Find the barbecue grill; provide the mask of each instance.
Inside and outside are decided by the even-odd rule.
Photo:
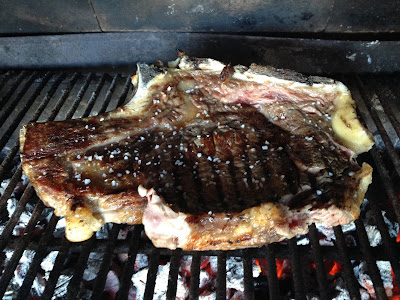
[[[179,32],[144,31],[77,34],[16,36],[13,31],[0,39],[0,222],[0,296],[6,298],[127,299],[141,298],[148,299],[267,299],[333,299],[359,299],[400,297],[400,235],[399,231],[400,217],[399,183],[400,177],[399,139],[400,135],[400,43],[387,33],[330,35],[312,33],[265,36],[258,27],[244,27],[254,33],[222,34]],[[132,93],[130,75],[134,74],[136,61],[153,62],[159,59],[165,62],[176,58],[177,49],[184,50],[189,56],[210,57],[235,64],[256,63],[331,77],[345,83],[351,91],[361,119],[373,134],[376,145],[371,151],[359,157],[360,161],[366,161],[374,168],[373,182],[368,191],[360,218],[351,225],[323,228],[311,225],[309,234],[259,248],[228,251],[207,251],[203,252],[161,249],[155,248],[144,235],[142,225],[107,224],[90,240],[80,243],[72,243],[65,239],[62,220],[40,201],[22,173],[19,156],[18,130],[29,121],[52,121],[96,115],[119,107],[129,99]],[[223,20],[213,25],[225,29]],[[181,25],[172,23],[172,30]]]

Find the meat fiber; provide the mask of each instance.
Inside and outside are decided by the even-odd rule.
[[[371,179],[372,169],[366,162],[360,167],[355,160],[357,155],[370,149],[373,144],[370,133],[361,125],[357,117],[354,103],[348,90],[341,82],[319,77],[306,77],[295,72],[254,65],[249,67],[225,65],[212,59],[195,59],[182,55],[167,68],[139,63],[137,75],[132,78],[137,90],[130,102],[114,111],[98,116],[59,122],[28,123],[21,132],[21,154],[23,170],[30,179],[39,197],[60,216],[66,216],[66,237],[72,241],[86,240],[106,222],[137,224],[143,222],[146,233],[156,246],[189,250],[232,249],[263,245],[306,233],[311,222],[333,225],[346,224],[359,217],[360,207]]]

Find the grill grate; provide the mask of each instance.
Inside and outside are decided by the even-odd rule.
[[[387,299],[384,283],[376,261],[389,261],[396,279],[400,278],[399,243],[391,236],[386,222],[381,212],[385,211],[387,218],[400,222],[400,202],[398,198],[398,185],[400,177],[399,138],[400,132],[400,117],[398,105],[400,94],[398,87],[400,76],[376,75],[350,75],[340,78],[351,90],[361,116],[369,130],[373,133],[377,146],[361,158],[374,166],[374,181],[368,193],[367,209],[382,238],[382,245],[371,246],[368,235],[365,212],[355,223],[354,243],[350,242],[342,227],[334,227],[335,245],[320,245],[318,228],[312,224],[308,236],[310,243],[306,245],[298,245],[300,237],[281,243],[254,249],[237,250],[225,252],[213,251],[202,252],[161,249],[155,249],[147,239],[141,237],[143,229],[142,225],[132,226],[111,224],[103,226],[105,237],[98,236],[82,243],[71,243],[56,233],[59,218],[36,197],[32,185],[24,185],[18,150],[19,146],[18,137],[21,126],[29,121],[43,121],[60,120],[99,114],[122,105],[126,101],[131,90],[130,77],[121,74],[73,73],[51,71],[10,71],[0,72],[0,181],[4,181],[0,201],[1,223],[0,250],[9,256],[0,256],[0,297],[23,299],[34,296],[32,286],[41,270],[41,264],[51,251],[56,251],[56,257],[41,295],[42,299],[51,299],[55,295],[61,275],[71,277],[64,296],[68,299],[83,298],[99,299],[103,295],[109,272],[117,255],[127,255],[119,274],[119,289],[115,299],[127,299],[132,291],[131,277],[135,272],[135,264],[138,254],[146,254],[150,258],[143,299],[152,299],[155,292],[160,261],[170,262],[166,294],[167,299],[176,299],[180,266],[183,257],[191,256],[189,299],[197,299],[200,295],[201,268],[203,256],[216,256],[216,299],[227,299],[227,260],[231,257],[240,257],[243,265],[243,298],[252,299],[257,296],[253,275],[254,259],[265,258],[268,271],[266,278],[270,300],[282,297],[283,281],[277,278],[277,259],[285,259],[290,262],[292,273],[292,298],[303,299],[310,295],[310,288],[305,270],[310,261],[315,264],[314,282],[316,286],[312,287],[322,300],[332,298],[325,260],[337,260],[343,267],[343,276],[347,290],[352,299],[361,299],[360,287],[354,271],[354,261],[366,262],[368,274],[371,278],[378,299]],[[89,258],[92,253],[103,253],[89,296],[82,282]],[[13,292],[11,285],[18,272],[22,257],[28,253],[34,253],[20,285]],[[29,218],[22,235],[16,231],[22,217],[28,213]],[[18,200],[10,217],[7,213],[12,196]]]

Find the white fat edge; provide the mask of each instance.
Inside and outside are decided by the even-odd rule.
[[[148,204],[144,211],[142,221],[146,234],[152,241],[156,247],[181,248],[185,245],[191,234],[191,229],[188,223],[186,222],[187,214],[179,212],[179,213],[174,212],[156,192],[152,189],[146,190],[143,186],[139,186],[138,191],[142,196],[145,192],[148,199]],[[157,221],[161,223],[154,225],[153,221]],[[177,244],[173,245],[173,240]],[[154,218],[154,214],[156,214],[156,218]]]
[[[181,57],[179,57],[173,61],[169,61],[167,64],[170,69],[175,68],[177,68],[181,60]]]
[[[245,81],[249,81],[254,82],[265,85],[277,85],[282,86],[288,89],[295,90],[300,90],[307,93],[310,96],[315,97],[320,95],[321,90],[327,93],[331,93],[339,91],[340,93],[347,92],[349,93],[347,87],[342,83],[338,81],[334,83],[330,84],[320,83],[313,83],[311,86],[307,84],[291,80],[287,80],[269,76],[268,75],[258,74],[252,73],[251,71],[241,72],[235,69],[235,71],[231,78]]]
[[[335,110],[332,114],[332,128],[336,135],[344,146],[354,152],[354,157],[361,153],[369,151],[374,144],[371,133],[361,124],[356,111],[356,104],[347,87],[343,84],[339,82],[338,87],[341,91],[340,96],[336,98],[334,102]]]
[[[140,67],[138,64],[138,69],[137,73],[138,79],[138,84],[136,92],[132,98],[119,110],[124,116],[122,112],[126,107],[129,111],[130,116],[135,116],[135,115],[139,116],[142,114],[143,110],[149,103],[152,99],[152,91],[148,87],[155,85],[159,85],[166,82],[166,75],[167,73],[160,71],[161,72],[149,81],[145,82],[140,71]]]
[[[94,148],[107,147],[111,145],[109,144],[117,144],[118,142],[127,138],[133,134],[132,132],[128,132],[130,133],[121,134],[117,136],[110,138],[99,144],[92,145],[88,147],[83,150],[83,153],[85,153]],[[143,131],[138,131],[134,133],[136,134],[134,135],[139,134],[139,136],[142,132]]]
[[[205,59],[202,59],[202,62],[196,66],[202,70],[208,70],[217,72],[221,72],[224,68],[226,65],[219,61],[209,58]],[[184,56],[180,61],[179,65],[178,65],[181,70],[193,70],[195,69],[192,63],[188,58],[187,56]]]
[[[116,222],[115,216],[122,210],[120,209],[112,209],[114,210],[107,209],[103,209],[99,204],[99,202],[103,202],[101,198],[103,197],[99,197],[88,195],[86,195],[85,202],[85,206],[91,210],[93,217],[103,223]]]

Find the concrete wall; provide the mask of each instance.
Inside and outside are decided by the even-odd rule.
[[[400,32],[400,1],[382,1],[360,0],[356,1],[336,0],[285,0],[277,1],[269,0],[265,1],[259,0],[206,0],[202,1],[194,0],[181,1],[175,0],[131,0],[109,1],[103,0],[73,1],[69,0],[57,1],[45,0],[41,1],[23,0],[10,1],[0,0],[0,36],[39,34],[99,32],[160,31],[160,30],[194,32],[245,32],[280,33],[369,33],[384,32],[389,34]]]

